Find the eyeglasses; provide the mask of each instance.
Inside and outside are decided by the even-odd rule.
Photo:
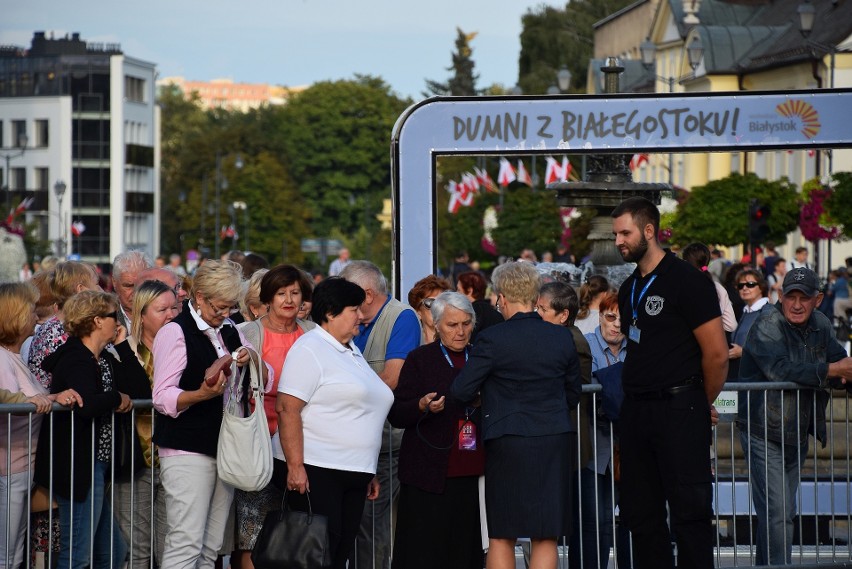
[[[608,312],[603,314],[604,318],[609,322],[613,322],[620,321],[620,314],[614,313],[612,312]]]
[[[221,307],[214,305],[209,299],[205,299],[207,303],[214,312],[215,315],[229,315],[234,305],[229,305],[225,307]]]
[[[113,312],[100,316],[103,318],[111,318],[117,321],[118,319],[118,311],[113,311]]]
[[[430,309],[436,299],[432,297],[428,297],[421,300],[421,304],[428,309]]]
[[[754,281],[747,281],[749,282],[739,283],[736,286],[737,290],[741,290],[747,287],[751,289],[757,287],[758,283]]]

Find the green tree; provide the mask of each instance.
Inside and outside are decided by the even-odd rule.
[[[572,0],[562,9],[542,5],[529,11],[522,17],[521,50],[519,57],[519,73],[518,84],[526,94],[541,94],[556,83],[556,72],[565,65],[572,73],[570,92],[585,92],[588,61],[592,58],[594,45],[593,32],[595,23],[631,4],[635,0]]]
[[[398,98],[380,78],[357,76],[355,80],[317,83],[292,97],[286,106],[267,112],[265,117],[271,121],[263,129],[276,131],[270,145],[279,152],[303,199],[311,205],[310,231],[317,237],[328,236],[334,228],[349,236],[362,225],[373,231],[379,225],[374,215],[381,211],[382,200],[390,196],[390,163],[388,157],[391,131],[396,119],[411,104],[410,100]]]
[[[455,42],[456,51],[452,53],[452,65],[446,69],[454,74],[445,82],[426,79],[427,91],[423,93],[425,97],[436,96],[473,96],[478,94],[476,87],[478,75],[474,73],[475,64],[472,58],[473,50],[469,43],[476,37],[477,32],[467,34],[457,27],[457,38]]]
[[[786,177],[776,181],[767,181],[752,173],[744,175],[736,173],[725,178],[712,181],[703,186],[694,187],[688,197],[678,205],[677,214],[672,223],[673,234],[671,240],[673,244],[683,246],[695,241],[728,246],[736,245],[748,242],[749,210],[750,199],[755,198],[771,208],[768,224],[769,232],[766,241],[785,242],[788,234],[797,227],[799,216],[799,198],[795,186]]]
[[[498,226],[494,233],[494,239],[500,254],[517,257],[524,248],[530,248],[539,253],[545,250],[553,250],[560,238],[561,228],[560,210],[553,192],[535,191],[524,185],[514,183],[504,193],[503,206],[498,215]]]
[[[832,175],[832,192],[830,196],[826,201],[826,208],[832,218],[843,228],[843,232],[842,236],[848,237],[852,231],[852,172],[837,172]]]

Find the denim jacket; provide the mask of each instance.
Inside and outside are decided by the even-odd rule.
[[[826,438],[826,411],[829,395],[825,388],[829,387],[828,364],[846,358],[846,352],[834,337],[830,320],[816,309],[805,326],[797,327],[788,323],[779,305],[766,304],[761,310],[746,339],[740,366],[739,380],[746,382],[796,382],[807,389],[797,390],[771,390],[766,392],[758,391],[748,392],[748,399],[740,397],[737,422],[740,429],[751,428],[750,435],[787,445],[804,444],[811,433],[825,446]],[[810,415],[813,409],[816,414],[815,418]]]

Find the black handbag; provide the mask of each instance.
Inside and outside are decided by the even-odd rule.
[[[251,555],[252,561],[256,569],[321,569],[330,567],[332,563],[329,542],[327,516],[312,513],[309,493],[306,494],[308,505],[308,512],[291,510],[287,502],[287,491],[285,491],[281,509],[267,514]]]

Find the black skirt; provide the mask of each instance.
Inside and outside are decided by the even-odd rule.
[[[576,433],[532,437],[513,436],[509,435],[486,441],[486,464],[485,487],[486,512],[489,537],[505,539],[525,538],[540,539],[557,539],[571,534],[571,501],[570,482],[576,455]]]
[[[407,484],[401,484],[399,497],[397,522],[392,565],[393,569],[482,569],[483,556],[479,512],[478,476],[447,478],[444,492],[440,494],[431,493]]]

